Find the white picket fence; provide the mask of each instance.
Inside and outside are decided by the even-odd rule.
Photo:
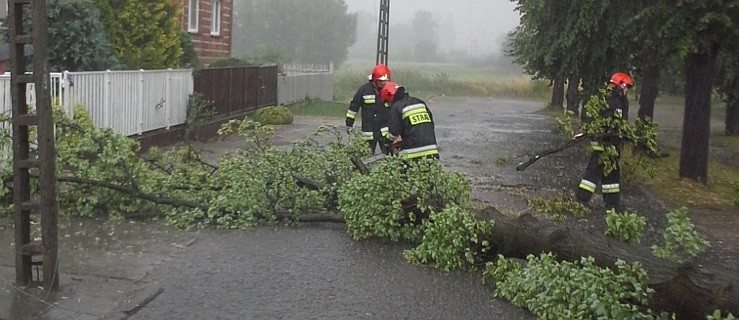
[[[188,99],[194,90],[192,69],[169,69],[167,70],[144,70],[73,72],[51,73],[50,89],[53,101],[57,102],[70,114],[75,106],[81,106],[89,112],[91,119],[96,126],[113,128],[115,132],[129,136],[138,135],[148,131],[172,127],[185,123]],[[333,66],[299,65],[283,65],[283,74],[278,76],[278,104],[283,105],[309,99],[320,99],[328,101],[333,100]],[[10,87],[10,73],[0,74],[0,112],[10,115],[12,109]],[[35,103],[34,84],[27,84],[26,102],[32,107]]]
[[[193,91],[192,69],[179,69],[177,70],[140,70],[118,71],[69,72],[51,73],[51,96],[70,114],[75,106],[81,106],[89,112],[91,119],[96,126],[113,128],[115,132],[126,135],[138,135],[148,131],[165,128],[185,123],[186,117],[187,102]],[[0,111],[8,114],[12,111],[10,92],[10,74],[0,75]],[[35,95],[33,83],[27,86],[26,102],[32,107],[35,103]]]
[[[289,104],[309,99],[320,99],[326,101],[333,101],[333,63],[326,65],[300,64],[284,64],[282,70],[282,74],[278,75],[278,104],[283,105]]]

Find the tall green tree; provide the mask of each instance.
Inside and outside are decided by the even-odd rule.
[[[733,40],[724,42],[724,45],[719,55],[719,74],[717,84],[717,90],[721,95],[723,101],[726,105],[725,132],[729,135],[739,135],[739,33],[736,29]]]
[[[91,0],[52,0],[47,3],[48,16],[49,62],[50,70],[57,71],[67,70],[72,71],[101,70],[116,67],[118,63],[113,53],[111,46],[106,37],[104,27],[101,22],[99,13]]]
[[[47,4],[48,24],[48,43],[49,67],[51,71],[78,71],[101,70],[118,67],[118,63],[111,46],[106,36],[104,26],[100,19],[100,14],[92,0],[49,0]],[[7,39],[7,23],[3,22],[0,26],[0,38]],[[23,18],[29,22],[24,25],[30,25],[30,17]],[[26,33],[31,31],[26,29]]]
[[[516,9],[521,14],[521,23],[511,35],[509,54],[516,57],[516,61],[522,65],[527,73],[537,78],[549,79],[557,84],[567,79],[569,86],[568,95],[574,97],[574,91],[579,85],[583,88],[585,96],[595,94],[614,71],[626,71],[631,62],[629,52],[627,37],[622,31],[624,20],[631,12],[628,6],[623,6],[621,1],[597,0],[570,2],[538,0],[510,0],[517,3]],[[553,94],[561,95],[563,90],[553,90]],[[553,97],[551,101],[560,101],[560,97]]]
[[[677,49],[685,58],[685,75],[686,79],[685,98],[685,107],[679,173],[680,177],[707,183],[708,150],[710,131],[711,97],[716,77],[717,59],[723,45],[729,40],[736,40],[736,35],[739,29],[739,0],[661,0],[671,5],[672,16],[675,22],[671,24],[670,32],[678,35]]]
[[[126,68],[133,69],[149,69],[176,68],[179,64],[179,60],[183,52],[181,47],[179,31],[182,8],[180,2],[167,0],[124,0],[117,11],[117,17],[115,35],[113,41],[116,55]]]

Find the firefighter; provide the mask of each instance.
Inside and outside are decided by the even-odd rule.
[[[608,135],[591,142],[591,153],[588,164],[582,179],[576,192],[576,196],[577,200],[584,204],[588,203],[596,189],[598,183],[601,183],[601,188],[606,210],[613,209],[620,211],[620,167],[619,162],[621,147],[621,139],[616,135]],[[612,118],[628,120],[628,104],[627,93],[628,89],[634,85],[632,78],[626,73],[619,72],[612,75],[606,89],[606,97],[607,107],[599,113],[601,117],[608,118]],[[619,156],[614,160],[615,164],[615,169],[606,175],[604,175],[603,165],[598,161],[600,156],[607,146],[615,146]]]
[[[393,146],[400,145],[400,150],[398,155],[404,159],[415,159],[425,157],[439,158],[439,154],[435,136],[435,131],[432,113],[423,101],[409,95],[403,87],[394,82],[388,82],[381,90],[381,97],[383,102],[390,105],[390,112],[388,122],[389,132],[387,138],[393,142]]]
[[[389,108],[385,106],[379,98],[380,94],[380,90],[390,79],[391,74],[389,68],[383,64],[379,64],[373,68],[372,74],[368,77],[369,81],[361,86],[355,94],[348,108],[346,116],[346,129],[348,134],[354,124],[357,114],[361,111],[361,118],[362,122],[361,133],[363,139],[368,142],[372,154],[374,154],[377,144],[382,154],[389,154],[390,149],[386,142],[386,138],[388,130],[387,123],[387,117]]]

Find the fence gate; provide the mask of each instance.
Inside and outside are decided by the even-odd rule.
[[[13,197],[15,224],[16,285],[28,287],[42,285],[46,291],[57,290],[59,285],[57,258],[58,241],[57,234],[57,215],[54,135],[51,104],[49,71],[47,56],[47,13],[46,0],[9,0],[9,41],[11,72],[13,161]],[[33,74],[26,74],[24,48],[26,44],[33,45]],[[25,97],[28,83],[33,83],[36,96],[35,110],[30,110]],[[33,215],[39,218],[41,227],[41,241],[32,240],[31,220]],[[36,126],[37,138],[37,153],[31,149],[31,129]],[[31,195],[31,176],[38,177],[38,195]],[[30,10],[31,26],[23,23],[25,10]],[[26,34],[29,26],[32,33]],[[35,267],[36,277],[32,276]]]

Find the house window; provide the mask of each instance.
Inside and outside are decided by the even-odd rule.
[[[197,33],[198,31],[198,13],[199,9],[198,0],[188,0],[188,32]]]
[[[211,35],[215,36],[219,36],[220,35],[221,13],[221,5],[220,0],[213,0],[212,13],[212,17],[211,22],[212,20],[211,29]]]

